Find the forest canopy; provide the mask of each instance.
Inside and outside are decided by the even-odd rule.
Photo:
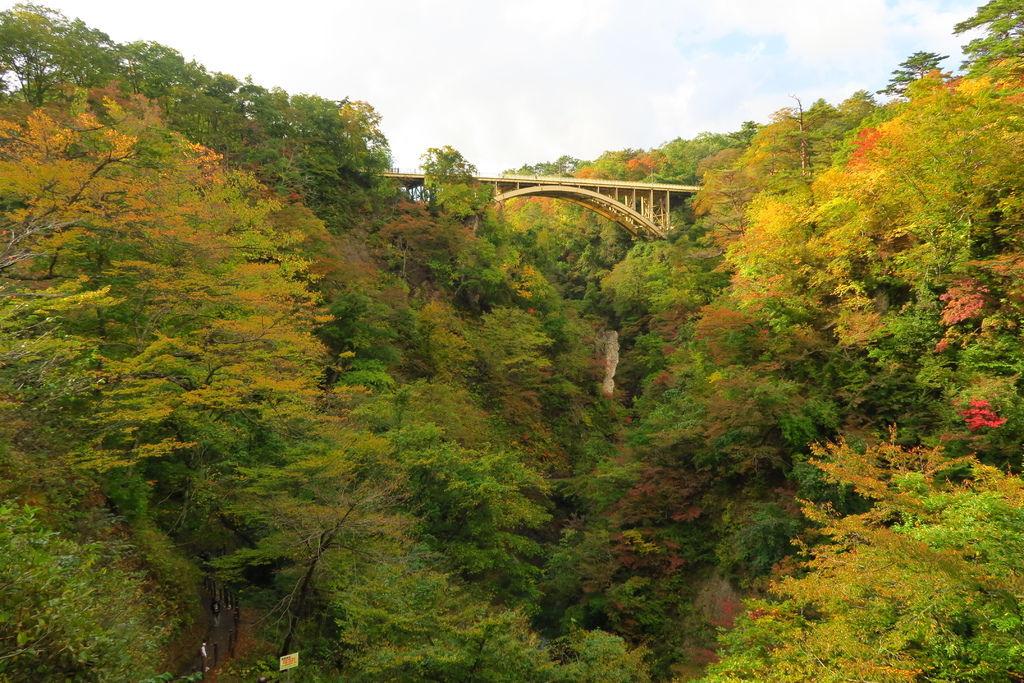
[[[0,680],[178,680],[211,667],[221,681],[276,675],[281,654],[301,653],[294,681],[1009,680],[1022,677],[1024,330],[1024,8],[1018,0],[992,0],[951,31],[971,34],[961,72],[941,71],[941,54],[919,50],[895,67],[883,101],[861,90],[836,103],[788,101],[767,121],[582,160],[566,155],[518,168],[518,174],[700,185],[697,195],[673,208],[668,238],[644,241],[578,205],[537,197],[495,207],[472,162],[442,140],[424,152],[425,188],[411,194],[381,175],[392,163],[380,116],[368,102],[289,93],[208,69],[157,42],[117,43],[101,30],[37,4],[0,11],[0,588]]]

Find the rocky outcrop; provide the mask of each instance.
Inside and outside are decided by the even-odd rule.
[[[613,395],[615,386],[614,378],[619,359],[619,339],[617,331],[613,330],[608,330],[603,335],[603,340],[605,364],[605,370],[604,379],[602,385],[602,391],[605,396],[610,397]]]

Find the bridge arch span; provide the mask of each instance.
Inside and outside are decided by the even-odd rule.
[[[638,212],[613,198],[584,188],[562,185],[537,185],[539,186],[524,187],[500,193],[494,196],[494,202],[502,203],[507,200],[524,197],[549,197],[572,202],[582,206],[618,224],[637,237],[664,238],[665,234],[655,223]]]
[[[671,211],[673,200],[684,195],[692,195],[701,189],[697,186],[561,176],[528,176],[511,174],[492,176],[475,176],[473,180],[494,188],[494,201],[499,204],[514,198],[534,196],[550,197],[576,203],[617,223],[633,236],[652,239],[666,237],[671,229]],[[426,176],[420,171],[411,172],[394,169],[381,175],[395,179],[408,190],[426,186]]]

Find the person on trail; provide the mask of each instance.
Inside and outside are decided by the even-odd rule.
[[[209,667],[207,665],[207,656],[206,643],[204,640],[201,645],[199,653],[201,658],[201,670],[204,672],[209,671]]]
[[[220,603],[216,597],[213,597],[210,604],[210,609],[213,616],[214,623],[215,627],[219,622],[220,607]]]

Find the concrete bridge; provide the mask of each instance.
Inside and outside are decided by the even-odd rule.
[[[581,205],[617,223],[633,235],[649,239],[666,237],[671,228],[670,211],[673,206],[678,206],[684,197],[695,193],[701,188],[694,186],[566,177],[507,175],[474,177],[475,181],[492,186],[494,190],[494,202],[501,203],[514,198],[536,196],[556,198]],[[425,181],[425,174],[395,169],[382,175],[395,179],[407,189],[423,188]]]

